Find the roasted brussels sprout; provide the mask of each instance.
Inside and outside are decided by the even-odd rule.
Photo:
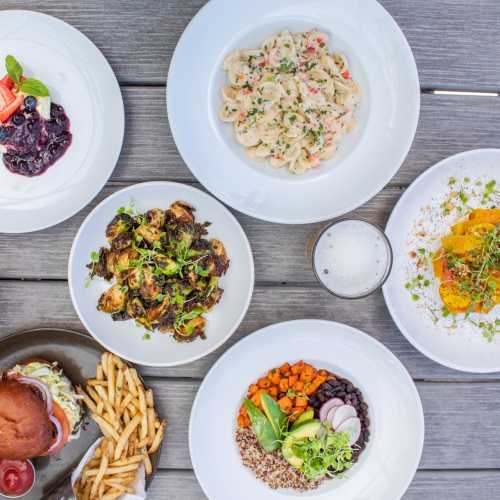
[[[143,269],[143,279],[139,290],[142,297],[146,300],[151,301],[156,300],[156,297],[161,293],[161,289],[157,282],[156,278],[153,274],[149,269]]]
[[[126,231],[118,235],[112,240],[111,245],[112,250],[119,250],[117,251],[123,250],[131,246],[133,242],[133,237],[132,232]]]
[[[142,269],[138,268],[133,268],[128,270],[128,284],[129,288],[134,289],[134,290],[139,289],[142,283],[144,275],[144,271]]]
[[[151,244],[155,242],[160,241],[161,237],[161,230],[149,224],[141,224],[135,231],[136,234],[142,238],[148,243]]]
[[[171,205],[169,209],[169,213],[176,219],[180,222],[194,222],[193,209],[189,204],[178,201]]]
[[[155,209],[149,210],[146,214],[146,218],[148,222],[148,224],[154,227],[159,229],[163,227],[165,223],[166,219],[164,211],[158,208],[153,208]]]
[[[110,287],[107,291],[102,294],[99,300],[97,308],[99,310],[106,313],[117,313],[122,311],[125,309],[128,297],[128,287],[124,287],[117,283]]]
[[[123,213],[121,213],[116,215],[107,227],[106,232],[106,237],[110,243],[120,234],[125,232],[129,230],[132,225],[132,219],[130,215]]]
[[[158,330],[163,333],[170,332],[177,341],[191,341],[198,337],[204,338],[205,321],[203,314],[218,303],[223,293],[219,285],[219,278],[226,272],[229,265],[229,258],[221,241],[206,239],[208,223],[198,224],[194,218],[194,209],[185,203],[179,201],[174,203],[165,211],[159,208],[154,208],[143,214],[129,215],[130,210],[121,209],[108,226],[106,232],[110,248],[103,248],[91,254],[92,262],[88,265],[90,278],[98,276],[115,282],[99,299],[98,309],[112,315],[114,320],[132,319],[149,330]]]
[[[146,309],[143,303],[139,297],[134,297],[128,301],[126,309],[128,315],[132,318],[136,318],[145,317],[147,313]]]

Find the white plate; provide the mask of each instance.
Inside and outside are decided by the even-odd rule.
[[[478,179],[484,182],[495,178],[499,183],[500,150],[494,149],[468,151],[448,158],[430,168],[416,179],[402,196],[394,208],[386,228],[386,233],[392,245],[394,254],[393,270],[382,291],[388,308],[398,328],[412,345],[432,360],[454,369],[470,372],[484,373],[500,371],[500,342],[498,338],[491,343],[486,342],[479,332],[468,323],[462,320],[457,321],[458,328],[451,330],[446,326],[450,322],[441,320],[435,324],[424,305],[436,301],[438,312],[442,304],[440,300],[436,281],[430,273],[429,279],[432,283],[425,295],[417,302],[413,301],[405,285],[408,281],[408,273],[411,268],[410,252],[416,250],[413,225],[422,219],[422,209],[426,210],[430,207],[439,206],[443,197],[449,190],[448,182],[451,176],[458,180],[468,176],[473,184]],[[425,230],[425,234],[431,236],[433,231],[439,238],[449,230],[449,226],[462,217],[453,214],[442,220],[436,217],[429,221],[430,228]],[[499,317],[499,306],[487,315],[490,320]],[[437,240],[434,250],[440,245]]]
[[[39,78],[49,87],[53,101],[63,106],[71,122],[72,143],[64,156],[40,176],[29,178],[9,172],[0,159],[0,232],[17,233],[39,230],[56,224],[70,217],[90,202],[101,189],[113,171],[121,150],[124,131],[124,110],[119,85],[111,68],[99,49],[86,37],[73,27],[54,17],[31,11],[2,11],[0,15],[0,73],[4,74],[4,59],[7,54],[13,54],[22,65],[26,75]]]
[[[192,407],[189,432],[190,455],[196,475],[207,497],[212,500],[269,500],[295,497],[304,499],[333,498],[344,500],[397,500],[403,495],[415,474],[422,452],[424,437],[424,417],[418,392],[406,369],[390,351],[371,337],[351,327],[337,323],[317,320],[299,320],[272,325],[248,336],[225,353],[214,365],[203,381]],[[286,361],[295,361],[301,359],[327,369],[351,380],[362,392],[369,406],[371,436],[367,447],[357,464],[341,479],[329,481],[313,492],[299,493],[289,490],[272,490],[254,476],[252,472],[242,464],[234,438],[237,414],[248,385],[274,367]]]
[[[180,39],[171,62],[167,86],[167,109],[172,133],[181,155],[193,173],[204,186],[224,202],[242,212],[264,220],[282,223],[311,223],[339,216],[363,204],[381,190],[396,173],[406,156],[414,137],[419,116],[420,92],[417,70],[411,50],[403,34],[391,16],[374,0],[253,0],[248,2],[229,0],[211,0],[195,16]],[[358,111],[358,128],[343,139],[340,149],[332,159],[300,176],[295,176],[284,169],[275,170],[265,163],[253,163],[235,140],[231,124],[222,123],[217,116],[221,101],[220,92],[226,77],[222,67],[223,58],[234,49],[258,46],[264,39],[282,30],[300,31],[317,28],[330,36],[330,47],[342,51],[349,60],[353,77],[361,86],[363,93],[362,105]]]
[[[182,184],[167,182],[150,182],[135,185],[116,192],[98,205],[84,221],[75,238],[70,254],[68,271],[70,291],[74,307],[87,330],[106,348],[129,361],[150,366],[172,366],[191,362],[213,351],[227,340],[240,324],[248,308],[252,296],[254,281],[254,268],[252,252],[247,237],[236,219],[222,204],[202,191]],[[133,203],[139,213],[156,207],[166,209],[176,200],[184,201],[196,208],[196,221],[211,221],[208,237],[220,239],[225,246],[230,259],[229,271],[221,278],[221,288],[225,289],[222,299],[212,311],[207,314],[206,339],[198,339],[190,343],[178,343],[169,334],[151,333],[151,340],[142,340],[145,330],[135,325],[134,321],[113,322],[110,315],[95,310],[99,297],[111,285],[103,279],[94,279],[89,288],[84,287],[88,271],[86,265],[90,259],[90,253],[106,245],[105,230],[119,208]]]

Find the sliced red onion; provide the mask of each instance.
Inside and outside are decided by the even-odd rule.
[[[359,418],[355,417],[351,417],[343,421],[336,430],[336,432],[347,432],[349,435],[349,445],[352,446],[357,442],[360,436],[361,432],[361,423]]]
[[[332,408],[344,405],[344,401],[342,399],[338,398],[332,398],[323,403],[323,404],[320,409],[319,413],[319,417],[322,422],[327,420],[327,416],[329,412]]]
[[[50,455],[53,450],[59,447],[63,438],[63,433],[62,426],[58,419],[53,415],[49,415],[49,418],[54,425],[56,429],[57,433],[56,439],[55,440],[50,447],[44,454],[45,455]]]
[[[357,417],[357,412],[353,406],[349,405],[344,405],[337,408],[335,412],[331,418],[331,422],[332,428],[336,431],[341,424],[347,419]]]
[[[25,376],[15,377],[19,382],[24,384],[31,385],[38,389],[47,407],[47,411],[50,416],[52,414],[53,400],[52,395],[48,387],[45,383],[40,380],[36,378]]]

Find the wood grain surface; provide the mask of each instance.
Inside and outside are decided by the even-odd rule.
[[[380,293],[356,302],[337,300],[321,288],[314,279],[306,249],[309,239],[322,225],[289,226],[266,223],[234,212],[250,239],[256,264],[256,288],[250,309],[240,328],[221,349],[201,360],[176,368],[144,368],[142,372],[158,394],[161,410],[170,422],[159,471],[148,497],[152,499],[199,500],[206,498],[194,477],[188,452],[187,425],[192,401],[202,378],[222,352],[252,331],[275,322],[307,317],[333,320],[350,324],[374,336],[396,354],[416,381],[426,416],[426,441],[420,469],[403,500],[498,500],[500,496],[500,374],[476,375],[452,371],[425,358],[404,339],[390,318]],[[165,100],[165,80],[174,48],[184,28],[206,0],[2,0],[0,9],[28,9],[47,13],[67,21],[88,36],[103,52],[115,71],[122,88],[126,112],[126,136],[120,160],[107,187],[79,214],[51,229],[25,235],[0,235],[0,337],[30,328],[49,326],[84,330],[72,306],[67,285],[67,261],[72,241],[83,220],[95,205],[114,191],[134,183],[155,180],[181,181],[200,187],[179,155],[169,130]],[[434,0],[380,0],[404,31],[415,55],[422,89],[422,106],[418,131],[409,155],[387,188],[353,214],[384,225],[397,199],[416,176],[441,159],[464,150],[499,146],[500,100],[496,97],[475,97],[459,95],[433,95],[432,90],[500,91],[500,0]]]

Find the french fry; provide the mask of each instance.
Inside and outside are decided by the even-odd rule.
[[[114,428],[114,427],[109,424],[104,418],[98,415],[94,414],[91,416],[98,425],[103,433],[106,437],[112,437],[115,441],[119,442],[120,436]]]
[[[125,409],[123,413],[123,418],[125,425],[128,425],[131,419],[130,417],[130,413],[129,413],[128,409]]]
[[[146,392],[146,399],[147,405],[149,408],[153,408],[154,406],[154,400],[153,393],[152,389],[148,389]]]
[[[98,363],[96,367],[96,378],[99,380],[103,380],[104,378],[104,374],[101,363]]]
[[[112,407],[115,403],[115,369],[112,355],[109,355],[107,359],[108,361],[108,374],[107,372],[108,380],[108,399]]]
[[[133,463],[138,463],[142,461],[142,455],[134,455],[122,460],[120,460],[110,463],[110,467],[117,467],[122,466],[129,465]]]
[[[132,433],[141,422],[141,416],[136,414],[132,419],[128,425],[126,426],[117,443],[114,456],[115,460],[118,460],[129,438]]]
[[[107,493],[101,497],[101,500],[114,500],[120,497],[123,493],[123,491],[115,489],[111,489],[109,493]]]
[[[128,366],[124,371],[125,379],[126,377],[128,387],[133,396],[136,397],[138,395],[136,386],[134,380],[132,376],[131,370]]]
[[[108,385],[108,381],[104,380],[92,379],[88,379],[86,383],[92,387],[100,386],[107,387]]]
[[[156,433],[152,443],[148,451],[149,454],[155,453],[159,447],[163,439],[166,427],[166,422],[162,421]]]
[[[121,416],[125,410],[126,409],[133,399],[133,395],[131,392],[127,392],[127,393],[124,397],[119,406],[118,413],[117,411],[118,416]]]
[[[115,411],[117,414],[118,417],[119,415],[119,409],[123,392],[124,375],[123,371],[124,370],[119,368],[116,375],[116,389],[114,405]]]
[[[98,470],[97,475],[94,481],[93,485],[91,489],[91,497],[95,497],[99,490],[98,489],[107,469],[108,463],[108,457],[104,454],[103,453],[100,466]]]
[[[101,364],[104,375],[107,379],[108,375],[107,370],[108,367],[107,360],[109,353],[105,352],[104,352],[101,357]]]
[[[152,441],[149,437],[149,436],[144,439],[138,442],[136,447],[140,449],[148,446],[152,443]]]
[[[143,387],[138,385],[139,407],[142,417],[141,416],[140,440],[147,438],[148,432],[147,408],[145,392]]]
[[[138,375],[138,373],[136,369],[135,368],[131,368],[130,371],[135,384],[137,388],[143,388],[143,385]]]
[[[94,389],[89,385],[87,383],[86,388],[87,393],[91,396],[90,397],[98,404],[99,403],[101,399]]]
[[[155,426],[156,414],[154,408],[150,407],[147,411],[148,427],[148,437],[150,441],[149,445],[150,444],[152,444],[155,434]]]
[[[150,475],[152,473],[153,467],[152,469],[152,464],[148,453],[144,450],[143,453],[143,458],[145,470],[146,475]]]
[[[97,407],[95,403],[94,402],[80,386],[77,386],[76,389],[77,393],[82,396],[83,399],[85,403],[91,412],[96,413],[97,413]]]
[[[102,415],[104,410],[104,402],[101,400],[100,400],[96,408],[96,412],[98,415]]]
[[[114,410],[109,400],[108,399],[108,395],[106,391],[103,387],[99,386],[96,386],[95,389],[98,394],[102,399],[104,404],[104,407],[109,414],[115,425],[116,425],[117,421],[117,418]]]

